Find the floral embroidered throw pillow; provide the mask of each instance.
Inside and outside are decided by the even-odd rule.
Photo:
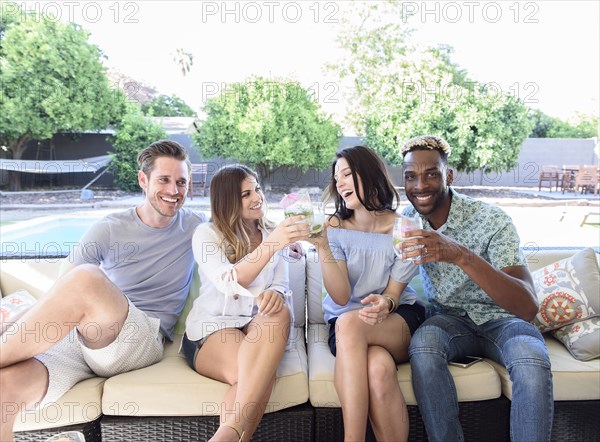
[[[0,299],[0,334],[4,333],[6,329],[14,325],[14,323],[36,303],[37,299],[25,290],[19,290]]]
[[[532,272],[535,288],[539,303],[539,311],[532,323],[542,332],[554,330],[595,317],[600,315],[600,274],[594,250],[588,247],[569,257]]]
[[[564,345],[574,358],[582,361],[586,361],[600,357],[600,317],[596,317],[585,320],[568,325],[551,332],[553,336],[559,340]]]

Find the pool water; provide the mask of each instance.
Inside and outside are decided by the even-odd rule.
[[[68,256],[85,232],[100,217],[96,216],[55,216],[34,219],[30,221],[20,222],[6,226],[0,227],[0,255],[2,259],[10,259],[26,257],[61,257]]]

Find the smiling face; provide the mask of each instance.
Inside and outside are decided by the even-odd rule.
[[[358,185],[358,189],[355,188],[352,172],[347,160],[344,158],[339,158],[335,164],[334,173],[334,179],[336,183],[336,190],[343,200],[347,208],[351,210],[356,210],[357,208],[362,207],[362,204],[358,197],[359,194],[363,198],[362,187],[362,182],[360,176],[356,174]]]
[[[403,168],[404,172],[405,191],[407,198],[419,213],[427,217],[432,225],[437,228],[446,222],[450,207],[450,195],[449,186],[452,182],[453,172],[449,169],[436,150],[425,149],[411,151],[405,155]]]
[[[141,209],[144,216],[142,218],[145,223],[158,226],[170,222],[171,217],[174,217],[185,201],[188,187],[188,168],[185,162],[169,157],[157,157],[149,177],[142,170],[138,174],[138,180],[140,185],[145,192],[146,196],[146,200]]]
[[[241,218],[245,221],[259,221],[265,214],[264,196],[258,183],[254,176],[248,175],[241,183],[241,197],[242,209]]]

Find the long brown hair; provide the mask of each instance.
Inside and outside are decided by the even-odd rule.
[[[246,231],[242,217],[242,203],[241,190],[243,180],[249,177],[253,177],[258,181],[258,173],[243,165],[238,164],[224,166],[217,171],[211,180],[210,191],[210,197],[212,221],[217,230],[224,235],[224,247],[228,260],[232,263],[236,263],[251,251],[250,239]],[[263,216],[259,221],[259,226],[264,229],[269,230],[275,226]],[[267,205],[263,194],[263,204]]]
[[[335,205],[335,215],[342,219],[348,219],[353,215],[353,210],[347,208],[343,199],[337,192],[335,176],[335,169],[337,161],[341,158],[346,159],[350,168],[357,196],[362,205],[369,211],[396,211],[400,198],[393,184],[382,159],[370,148],[361,145],[346,148],[336,153],[336,157],[331,166],[331,181],[327,191],[328,197],[333,198]],[[363,197],[358,192],[358,183],[357,174],[362,179]]]

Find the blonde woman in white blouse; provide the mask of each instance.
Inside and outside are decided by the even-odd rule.
[[[290,329],[291,311],[286,247],[292,243],[309,238],[309,225],[302,222],[302,216],[288,218],[276,226],[265,218],[266,203],[255,172],[241,164],[222,168],[212,177],[210,191],[212,222],[201,226],[195,232],[192,242],[201,282],[200,295],[195,301],[186,322],[186,333],[183,338],[182,349],[190,366],[200,374],[231,385],[222,402],[221,425],[210,441],[250,440],[263,415],[273,387],[276,370],[284,353]]]

